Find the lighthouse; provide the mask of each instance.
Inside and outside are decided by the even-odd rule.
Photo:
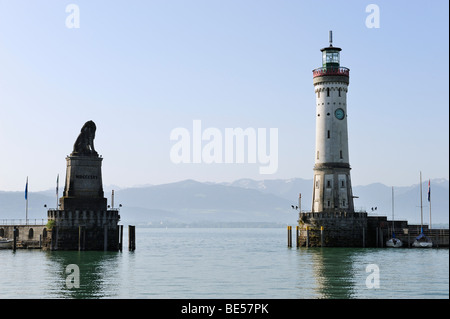
[[[340,65],[340,56],[341,48],[333,46],[332,31],[329,32],[329,46],[321,49],[322,55],[322,67],[313,70],[313,81],[316,100],[316,136],[315,159],[313,185],[312,212],[324,212],[333,213],[342,212],[353,213],[354,209],[350,173],[347,118],[347,97],[349,82],[349,69]]]
[[[379,230],[377,220],[369,223],[367,212],[355,212],[353,198],[350,171],[348,136],[347,98],[349,82],[349,69],[340,65],[340,58],[341,48],[333,46],[332,32],[330,31],[329,46],[321,49],[322,55],[322,66],[313,70],[313,80],[315,96],[316,138],[312,204],[311,211],[307,212],[299,211],[299,229],[298,242],[299,246],[344,247],[364,247],[373,243],[367,238],[379,238],[374,236]]]

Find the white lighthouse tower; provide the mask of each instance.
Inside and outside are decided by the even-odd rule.
[[[342,212],[353,213],[354,209],[350,173],[347,121],[347,96],[349,81],[349,69],[344,67],[340,66],[340,48],[332,46],[332,31],[330,31],[329,46],[322,49],[322,67],[313,70],[313,81],[316,98],[316,141],[312,208],[312,212]]]

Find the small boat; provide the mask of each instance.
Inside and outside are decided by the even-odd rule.
[[[433,244],[431,240],[422,233],[415,239],[415,240],[412,245],[413,247],[422,248],[429,248],[433,246]]]
[[[403,244],[401,240],[396,238],[395,235],[394,229],[395,225],[394,220],[394,189],[392,186],[392,238],[385,242],[387,247],[397,248],[402,247]]]
[[[420,198],[421,218],[421,231],[420,235],[416,238],[412,245],[413,247],[420,248],[429,248],[433,246],[431,239],[430,239],[424,235],[423,230],[423,214],[422,195],[422,175],[420,171]]]
[[[403,244],[401,240],[394,237],[390,239],[386,242],[386,246],[388,247],[397,248],[402,247]]]
[[[0,249],[7,249],[12,248],[13,240],[11,239],[4,238],[0,238]]]

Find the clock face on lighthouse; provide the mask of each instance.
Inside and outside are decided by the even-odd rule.
[[[336,118],[340,120],[342,120],[344,118],[345,114],[343,109],[342,108],[338,108],[337,110],[336,108],[335,114]]]

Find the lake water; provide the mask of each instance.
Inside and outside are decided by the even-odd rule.
[[[344,298],[418,298],[449,299],[449,249],[325,248],[288,248],[286,244],[287,231],[283,228],[264,228],[256,229],[234,228],[199,228],[195,229],[171,228],[136,228],[136,252],[127,251],[127,235],[125,230],[123,252],[49,252],[37,250],[0,250],[0,298],[130,298],[137,299],[150,298],[187,299],[241,299]],[[67,278],[75,273],[65,274],[68,265],[76,265],[79,270],[79,287],[68,287],[76,281],[65,282]]]

